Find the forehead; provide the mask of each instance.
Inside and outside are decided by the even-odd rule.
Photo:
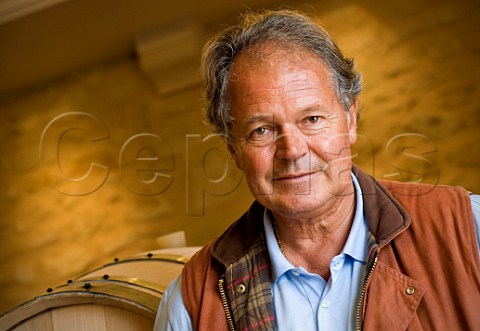
[[[284,99],[299,97],[302,93],[298,91],[307,91],[311,94],[318,94],[318,97],[330,99],[335,93],[332,77],[328,68],[320,57],[312,52],[303,48],[276,44],[270,42],[248,48],[234,59],[229,76],[228,98],[232,111],[240,103],[244,106],[244,102],[251,103],[277,101]]]
[[[309,69],[319,68],[322,72],[324,69],[330,78],[330,72],[322,59],[315,53],[303,47],[288,44],[280,42],[269,41],[253,45],[248,47],[235,57],[229,75],[229,81],[234,81],[249,72],[258,72],[277,71],[281,68],[288,69],[288,68]]]

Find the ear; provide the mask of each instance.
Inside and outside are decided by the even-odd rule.
[[[352,145],[356,143],[357,137],[357,131],[356,133],[357,127],[357,99],[354,99],[352,104],[349,110],[349,115],[348,113],[349,118],[348,131],[350,145]]]
[[[229,151],[231,156],[234,161],[237,168],[242,171],[244,170],[244,166],[243,159],[236,150],[234,146],[230,144],[227,144],[228,151]]]

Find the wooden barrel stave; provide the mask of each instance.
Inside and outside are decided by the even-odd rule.
[[[166,287],[181,271],[183,265],[198,248],[193,246],[171,250],[167,249],[159,250],[148,253],[143,253],[107,264],[53,289],[49,293],[42,295],[15,308],[0,316],[0,330],[25,331],[56,331],[60,330],[77,331],[96,331],[100,330],[113,331],[127,330],[131,331],[152,330],[156,312],[158,306]],[[178,255],[179,252],[188,255]]]

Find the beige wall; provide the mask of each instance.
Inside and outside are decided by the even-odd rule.
[[[233,168],[222,145],[212,139],[202,142],[199,137],[209,132],[202,122],[199,85],[167,96],[158,94],[139,70],[135,60],[128,57],[82,71],[0,103],[0,147],[2,152],[0,166],[0,246],[0,285],[2,289],[0,312],[113,259],[155,249],[157,237],[178,230],[186,230],[188,245],[200,245],[217,235],[246,209],[252,199],[239,173]],[[324,6],[320,0],[300,7],[309,12],[315,11],[346,53],[356,57],[358,68],[364,75],[364,91],[361,96],[362,112],[357,162],[376,177],[461,185],[480,193],[480,131],[477,126],[480,119],[479,13],[473,1],[412,1],[380,2],[371,0],[354,2],[333,1]],[[146,183],[152,176],[152,169],[168,176],[150,184]],[[103,165],[83,179],[91,162]]]

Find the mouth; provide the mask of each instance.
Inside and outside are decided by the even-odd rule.
[[[275,181],[292,181],[299,180],[303,179],[308,178],[312,175],[316,173],[317,172],[309,172],[305,173],[301,173],[285,174],[278,174],[274,175],[272,179]]]
[[[316,174],[325,172],[328,168],[327,164],[319,169],[315,170],[316,169],[305,172],[291,173],[278,173],[273,175],[272,180],[275,181],[290,181],[301,180],[306,178],[310,178],[311,176]]]

